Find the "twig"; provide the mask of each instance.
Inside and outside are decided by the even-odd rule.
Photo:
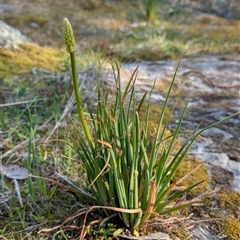
[[[20,143],[9,150],[0,156],[0,161],[5,158],[14,153],[25,147],[27,147],[29,143],[29,139],[26,139],[26,140]],[[38,143],[42,142],[44,140],[40,139],[35,139],[34,142],[35,144]]]
[[[18,102],[14,102],[10,103],[0,104],[0,108],[2,107],[6,107],[19,105],[31,103],[35,102],[49,100],[46,98],[42,98],[44,99],[39,99],[27,100]]]
[[[197,74],[204,78],[206,80],[210,82],[212,86],[220,88],[233,88],[240,87],[240,84],[239,83],[227,84],[217,84],[215,83],[210,79],[205,76],[200,72],[196,71],[190,71],[185,73],[184,74],[184,75],[193,74]]]

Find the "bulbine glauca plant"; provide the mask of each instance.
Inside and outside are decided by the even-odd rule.
[[[124,89],[121,85],[121,78],[119,64],[112,60],[112,69],[115,82],[115,88],[111,90],[103,89],[98,89],[98,100],[96,109],[94,113],[90,111],[88,114],[88,121],[83,110],[81,99],[81,91],[79,90],[74,53],[75,40],[72,27],[68,19],[63,19],[63,32],[66,48],[70,55],[73,81],[78,113],[84,131],[79,130],[79,140],[74,140],[74,147],[83,163],[86,171],[91,193],[93,195],[95,203],[100,208],[104,208],[107,215],[114,212],[118,213],[119,220],[123,222],[126,228],[130,229],[133,233],[137,234],[138,229],[150,219],[182,209],[193,205],[197,201],[182,201],[180,197],[201,183],[198,182],[184,188],[176,188],[180,183],[182,179],[177,182],[172,181],[175,173],[197,137],[205,130],[223,121],[220,121],[200,130],[195,129],[191,135],[181,147],[173,151],[177,138],[181,132],[181,124],[188,104],[186,104],[179,119],[178,124],[174,132],[171,135],[167,129],[171,113],[172,112],[166,111],[172,87],[176,76],[177,68],[175,72],[164,102],[154,135],[149,127],[152,91],[145,93],[138,102],[135,95],[135,82],[137,78],[137,67]],[[142,114],[143,105],[146,106],[144,114]],[[225,120],[233,116],[233,115],[223,119]]]

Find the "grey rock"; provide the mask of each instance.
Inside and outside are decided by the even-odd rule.
[[[21,33],[21,31],[9,25],[1,20],[0,21],[0,46],[4,48],[17,48],[17,46],[18,44],[32,41],[28,37]]]

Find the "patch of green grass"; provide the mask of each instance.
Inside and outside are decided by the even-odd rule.
[[[20,207],[14,187],[13,182],[4,177],[0,181],[0,185],[1,193],[6,201],[1,207],[0,226],[0,237],[11,239],[23,239],[27,234],[33,239],[48,239],[48,234],[37,235],[37,232],[42,228],[54,226],[61,221],[78,210],[83,202],[82,197],[76,189],[70,188],[60,188],[55,183],[60,181],[64,185],[68,185],[67,178],[70,177],[72,182],[87,189],[85,174],[83,170],[82,164],[76,156],[71,147],[63,143],[63,141],[70,141],[70,136],[74,130],[71,123],[79,124],[75,115],[74,104],[71,100],[72,86],[69,80],[70,74],[68,70],[57,73],[39,68],[34,68],[31,72],[27,71],[23,74],[14,77],[1,79],[0,93],[0,163],[4,165],[9,164],[18,164],[26,167],[31,175],[28,180],[20,180],[19,183],[21,194],[23,201],[23,208]],[[85,79],[83,94],[84,103],[89,106],[94,103],[94,92],[95,82],[100,76],[97,63],[100,56],[95,56],[93,52],[90,57],[84,56],[85,62],[80,59],[79,64],[81,70],[78,69],[79,77],[82,81]],[[66,178],[60,178],[55,172]],[[69,232],[68,236],[73,236]],[[91,88],[91,94],[88,93]],[[66,115],[62,114],[66,111]]]
[[[158,9],[159,4],[158,6],[159,1],[153,0],[142,0],[144,1],[140,1],[140,7],[142,14],[143,19],[149,23],[153,23],[153,24],[158,21],[159,16]]]
[[[112,41],[110,47],[114,56],[117,56],[124,61],[138,61],[143,59],[148,60],[155,60],[167,58],[171,58],[175,59],[180,57],[183,52],[186,52],[186,56],[198,55],[203,53],[218,54],[228,54],[232,53],[236,54],[240,51],[239,46],[239,39],[238,32],[235,30],[239,28],[239,21],[229,20],[214,16],[205,14],[200,15],[201,17],[191,12],[181,10],[173,16],[164,17],[164,14],[155,25],[143,25],[136,23],[136,26],[131,28],[118,37],[117,39]]]
[[[117,56],[123,61],[139,61],[144,59],[147,60],[151,59],[152,60],[157,60],[167,58],[173,58],[180,57],[182,53],[186,51],[186,46],[178,42],[172,40],[170,41],[166,40],[164,34],[161,35],[147,36],[146,35],[145,39],[136,39],[135,36],[128,38],[121,42],[116,44],[112,48],[113,54]],[[128,48],[125,47],[128,46]]]
[[[115,231],[117,230],[113,223],[106,223],[108,224],[104,224],[100,229],[95,229],[92,227],[91,226],[88,230],[88,235],[91,239],[91,237],[95,239],[100,239],[109,240],[113,239],[112,237]]]
[[[79,185],[83,186],[85,181],[81,175],[82,167],[73,154],[72,149],[67,145],[63,145],[58,140],[58,136],[69,142],[68,133],[69,129],[67,126],[58,131],[52,136],[55,140],[51,142],[47,141],[34,142],[34,140],[44,140],[48,134],[37,128],[39,123],[32,113],[31,105],[29,106],[25,117],[24,115],[15,117],[15,121],[21,122],[22,128],[17,126],[19,134],[22,138],[14,138],[13,134],[4,140],[7,144],[6,149],[2,149],[3,153],[15,148],[19,143],[22,147],[0,160],[3,165],[8,164],[15,163],[23,165],[27,168],[30,175],[27,180],[19,180],[19,184],[23,203],[23,209],[19,204],[13,182],[9,180],[4,176],[0,183],[1,197],[7,196],[10,191],[10,198],[1,206],[0,237],[8,239],[24,239],[27,235],[32,239],[48,239],[47,234],[36,234],[41,229],[52,227],[64,220],[68,216],[76,212],[82,205],[83,201],[80,195],[69,189],[59,188],[54,182],[47,180],[49,179],[66,184],[63,179],[59,178],[57,174],[61,176],[71,176]],[[55,121],[47,122],[46,128],[53,128]],[[6,128],[1,128],[4,134],[6,133]],[[68,236],[74,237],[69,232]],[[9,125],[14,123],[7,122]],[[58,106],[55,101],[54,105]],[[21,145],[26,141],[26,144]]]
[[[26,166],[30,174],[42,176],[40,169],[47,164],[59,164],[54,161],[49,148],[34,141],[44,138],[51,129],[55,121],[62,113],[64,102],[60,102],[59,95],[63,96],[58,90],[58,83],[67,90],[70,84],[63,84],[50,77],[40,73],[35,79],[30,73],[28,76],[24,75],[20,76],[10,83],[6,82],[1,85],[0,127],[1,134],[1,157],[0,161],[2,165],[14,163]],[[1,206],[1,215],[0,228],[2,236],[8,239],[22,239],[30,231],[35,233],[29,235],[33,237],[38,229],[46,224],[51,226],[51,222],[61,219],[63,211],[55,211],[54,206],[58,205],[61,206],[60,195],[64,196],[71,201],[72,195],[67,195],[60,191],[57,192],[55,186],[51,186],[46,180],[30,178],[27,180],[19,180],[20,189],[23,200],[23,209],[19,206],[13,182],[7,180],[4,176],[0,183],[1,192],[4,196],[9,191],[11,192],[10,199]],[[67,200],[65,201],[67,213],[73,207],[72,203],[68,206]],[[40,82],[40,78],[44,76],[44,81]],[[51,146],[53,152],[57,147]],[[47,121],[52,118],[51,124]]]

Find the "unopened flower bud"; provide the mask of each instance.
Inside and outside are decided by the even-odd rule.
[[[75,45],[75,40],[72,27],[70,21],[66,18],[64,18],[63,21],[63,35],[64,39],[67,52],[70,53],[74,51]]]

